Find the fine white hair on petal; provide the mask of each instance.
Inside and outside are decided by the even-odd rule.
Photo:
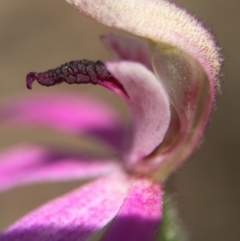
[[[120,0],[116,1],[108,0],[66,0],[71,4],[75,6],[80,12],[108,26],[125,30],[140,36],[148,38],[158,42],[165,42],[181,49],[185,51],[198,61],[201,64],[207,75],[211,85],[218,86],[217,82],[220,70],[221,60],[218,47],[217,47],[211,34],[204,28],[202,24],[184,10],[178,7],[174,4],[164,0]]]
[[[214,105],[216,93],[219,88],[219,75],[222,60],[218,48],[212,35],[198,20],[176,5],[165,0],[120,0],[116,1],[108,0],[66,0],[83,14],[105,25],[127,31],[150,40],[150,55],[153,69],[156,76],[168,98],[175,110],[171,112],[172,115],[168,130],[161,144],[151,151],[147,157],[141,161],[137,162],[134,168],[136,172],[148,173],[159,171],[158,176],[163,179],[180,165],[193,151],[200,143]],[[154,118],[153,114],[150,118]],[[136,154],[136,150],[132,153]]]
[[[124,175],[117,174],[113,177],[111,176],[97,180],[71,192],[48,203],[37,209],[21,219],[11,226],[0,235],[0,241],[27,241],[31,240],[38,241],[57,241],[61,240],[76,241],[85,241],[90,239],[95,234],[108,224],[116,215],[128,193],[130,187],[130,183]]]

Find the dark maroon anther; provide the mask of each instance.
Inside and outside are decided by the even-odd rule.
[[[95,68],[99,78],[102,79],[108,79],[112,76],[111,75],[107,70],[103,63],[99,61],[96,62],[96,66]]]
[[[116,88],[122,90],[123,93],[127,95],[123,87],[109,72],[106,68],[104,64],[100,61],[95,62],[86,60],[82,60],[78,61],[72,61],[60,66],[60,67],[44,72],[38,73],[32,72],[28,74],[26,78],[27,84],[27,89],[32,89],[32,83],[36,80],[41,85],[49,87],[62,82],[65,82],[69,84],[86,84],[90,83],[95,85],[99,84],[109,89],[113,89]]]
[[[34,72],[30,72],[27,76],[26,79],[27,87],[28,89],[32,89],[32,85],[34,81],[38,79],[38,74]]]

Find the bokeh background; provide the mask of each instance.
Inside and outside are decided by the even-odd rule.
[[[176,0],[178,4],[188,9],[190,13],[194,13],[215,35],[222,49],[222,53],[224,57],[222,93],[218,99],[217,109],[214,113],[204,141],[199,149],[182,168],[169,179],[167,187],[174,195],[180,211],[180,215],[192,241],[221,241],[240,240],[240,231],[239,227],[240,217],[240,127],[240,65],[240,44],[240,1],[234,0],[223,1],[213,0],[192,1],[188,0]],[[28,96],[38,92],[65,91],[80,94],[85,93],[98,96],[121,112],[124,117],[128,115],[125,107],[118,98],[108,91],[98,87],[90,86],[73,86],[61,85],[52,89],[39,86],[35,84],[32,93],[25,88],[25,76],[30,70],[41,71],[58,66],[68,61],[86,58],[92,60],[105,60],[111,57],[99,42],[99,35],[113,32],[122,35],[137,38],[121,31],[117,31],[101,25],[81,15],[64,1],[50,0],[28,0],[14,1],[0,0],[0,101],[3,102],[23,95]],[[21,188],[7,192],[0,196],[0,230],[4,229],[14,221],[29,211],[37,207],[46,201],[58,196],[78,186],[79,182],[48,184]],[[51,143],[65,147],[69,144],[72,148],[87,149],[90,144],[76,137],[69,137],[44,129],[10,128],[0,125],[0,151],[22,143],[29,143],[36,142],[46,144]]]

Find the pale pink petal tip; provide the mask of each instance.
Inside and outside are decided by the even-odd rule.
[[[87,240],[111,221],[117,213],[123,202],[129,188],[126,180],[122,177],[110,178],[108,178],[99,180],[87,185],[64,196],[52,201],[31,213],[16,223],[0,235],[0,241],[27,241],[31,240],[38,241],[57,241],[61,240],[76,241],[83,241]]]
[[[129,193],[124,202],[117,215],[114,219],[109,228],[109,229],[101,241],[131,241],[135,240],[142,241],[152,241],[156,240],[156,236],[160,227],[161,222],[162,218],[162,208],[163,194],[160,185],[150,180],[142,179],[138,179],[133,181],[133,183]]]
[[[31,185],[35,183],[62,181],[90,179],[96,177],[108,174],[114,170],[118,169],[118,163],[108,160],[103,160],[82,155],[67,152],[62,150],[33,146],[22,146],[20,147],[13,148],[0,154],[0,193],[19,186],[27,185]]]

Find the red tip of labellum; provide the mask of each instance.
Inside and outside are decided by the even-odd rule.
[[[38,79],[38,74],[34,72],[30,72],[26,77],[26,81],[27,87],[28,89],[32,89],[32,85],[35,80]]]

